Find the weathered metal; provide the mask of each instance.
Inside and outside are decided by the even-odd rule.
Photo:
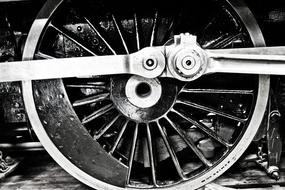
[[[150,9],[147,3],[139,4],[149,10],[141,13],[136,5],[132,9],[106,2],[86,0],[84,4],[76,1],[49,0],[35,20],[27,40],[25,31],[12,32],[15,36],[10,40],[11,31],[10,22],[4,21],[8,26],[0,36],[7,36],[0,47],[0,81],[37,80],[23,82],[24,97],[27,110],[23,109],[20,86],[15,83],[0,83],[1,97],[3,108],[0,112],[8,125],[1,133],[17,136],[18,140],[12,142],[5,142],[8,138],[0,142],[0,149],[11,150],[19,149],[34,150],[41,149],[41,144],[32,142],[34,137],[33,131],[27,123],[26,111],[35,131],[43,145],[56,161],[71,174],[88,185],[98,189],[149,188],[181,189],[198,187],[212,180],[236,161],[254,136],[265,110],[269,89],[269,76],[243,75],[238,74],[260,74],[283,75],[284,47],[256,48],[237,48],[235,47],[264,46],[264,40],[260,30],[252,14],[242,2],[233,0],[218,1],[206,1],[194,3],[183,11],[167,5],[154,5]],[[269,106],[268,113],[267,127],[263,128],[267,133],[262,133],[260,138],[267,136],[269,154],[261,156],[269,173],[278,178],[278,164],[280,156],[280,143],[279,122],[273,107]],[[200,26],[212,9],[218,14]],[[21,46],[26,42],[23,54],[23,61],[15,62],[21,54]],[[6,0],[2,5],[18,2]],[[206,10],[207,14],[201,16],[199,10]],[[47,80],[37,79],[65,78],[69,79]],[[21,1],[17,3],[31,3],[31,1]],[[187,33],[194,34],[197,38]],[[13,94],[13,88],[17,93]]]
[[[257,126],[252,123],[260,122],[265,106],[262,102],[266,96],[269,84],[268,77],[263,76],[247,78],[251,82],[246,85],[250,90],[237,84],[245,84],[242,77],[238,77],[231,83],[231,87],[222,82],[226,78],[219,76],[211,80],[209,76],[196,83],[186,84],[172,78],[144,79],[140,80],[123,75],[121,76],[99,76],[81,79],[69,79],[61,81],[41,81],[33,82],[27,81],[23,83],[25,102],[33,125],[43,144],[53,156],[65,169],[74,174],[83,182],[93,187],[119,189],[121,185],[125,188],[138,188],[142,186],[146,188],[185,188],[190,185],[197,187],[211,179],[213,175],[230,166],[247,143],[243,140],[253,137]],[[163,46],[164,60],[168,55],[174,33],[185,33],[190,27],[186,18],[180,26],[172,17],[171,12],[165,11],[160,17],[160,12],[154,9],[154,18],[148,14],[139,16],[136,12],[121,11],[105,15],[105,11],[99,12],[99,22],[86,12],[85,16],[71,24],[68,18],[66,23],[55,22],[60,16],[64,18],[70,13],[68,9],[61,12],[60,6],[65,4],[61,1],[55,1],[50,3],[35,22],[25,48],[24,55],[25,60],[43,55],[48,58],[50,56],[62,58],[78,56],[97,52],[96,47],[103,47],[100,55],[121,54],[136,52],[147,46]],[[76,143],[78,147],[69,149],[74,143],[62,144],[78,138],[70,137],[65,133],[84,129],[86,134],[83,139],[93,139],[102,151],[109,153],[105,160],[113,159],[114,163],[122,164],[123,169],[119,170],[121,175],[105,178],[102,169],[92,172],[81,162],[93,156],[87,152],[83,155],[80,147],[84,144]],[[154,58],[146,57],[142,65],[149,70],[156,70]],[[225,10],[226,15],[230,18],[229,22],[235,32],[240,29],[235,17]],[[89,46],[83,34],[85,31],[93,38],[101,41],[104,46],[92,42]],[[206,44],[218,35],[207,39],[207,35],[201,35],[205,38],[197,40],[202,44]],[[95,4],[88,1],[88,5],[96,10],[102,6],[102,2]],[[84,6],[77,4],[81,10],[76,14],[77,18],[81,18],[82,10],[87,10]],[[159,101],[143,99],[151,96],[158,95]],[[172,168],[170,173],[165,176],[167,162]],[[246,36],[243,40],[250,42],[250,35],[244,31]],[[179,69],[183,68],[187,62],[183,58]],[[187,11],[182,14],[195,14],[196,12]],[[59,139],[55,133],[55,129],[61,134]],[[163,66],[169,77],[168,66]],[[55,127],[57,121],[64,127]],[[199,172],[203,173],[202,177],[195,177]],[[113,43],[116,36],[120,43]],[[172,33],[165,32],[169,26]],[[89,32],[88,27],[93,28],[93,33]],[[257,39],[252,39],[252,43],[256,44]],[[235,139],[241,143],[237,147]],[[181,29],[170,28],[175,25]],[[53,37],[50,30],[57,34]],[[76,25],[76,30],[69,26]],[[228,131],[235,131],[223,136]],[[74,149],[81,154],[74,154]],[[51,47],[49,41],[56,45]],[[211,30],[222,30],[214,27]],[[63,109],[59,114],[54,112]],[[73,153],[72,159],[67,156]],[[258,29],[251,31],[249,26],[250,34]],[[112,170],[106,166],[107,171]],[[233,151],[236,147],[240,150]],[[241,28],[245,31],[249,28]],[[161,95],[159,92],[161,83]],[[66,110],[72,111],[67,114]]]

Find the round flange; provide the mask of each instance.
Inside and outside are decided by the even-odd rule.
[[[111,99],[114,103],[116,107],[122,114],[131,119],[138,122],[150,122],[160,118],[169,111],[173,105],[176,99],[178,91],[177,85],[173,83],[166,80],[161,81],[157,79],[147,79],[142,77],[136,76],[128,77],[122,76],[124,77],[113,77],[111,81]],[[143,87],[145,89],[139,89]]]
[[[141,108],[148,108],[153,106],[158,102],[161,97],[162,92],[162,88],[160,83],[158,79],[149,79],[138,76],[134,76],[130,77],[127,82],[125,88],[125,93],[127,98],[133,105],[138,107]]]
[[[196,42],[194,43],[192,42],[189,44],[178,45],[171,49],[168,56],[168,62],[171,63],[167,65],[170,72],[174,77],[182,81],[192,81],[197,79],[203,75],[205,70],[206,70],[208,63],[208,59],[206,54],[203,49],[196,44]],[[183,38],[185,38],[189,35],[184,35],[187,36]]]

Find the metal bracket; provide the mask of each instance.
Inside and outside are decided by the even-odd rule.
[[[260,128],[254,140],[254,141],[258,143],[258,150],[257,155],[254,159],[250,159],[250,161],[253,161],[263,168],[270,177],[276,180],[280,180],[280,174],[279,167],[282,150],[282,140],[280,134],[280,127],[281,123],[280,122],[281,114],[279,110],[278,105],[277,99],[273,89],[271,89],[269,98],[267,106],[267,110]]]
[[[270,99],[269,100],[268,106],[269,112],[268,116],[267,129],[267,134],[266,132],[267,138],[268,159],[267,173],[273,178],[277,180],[281,179],[280,178],[279,166],[282,150],[282,142],[280,134],[280,122],[281,114],[279,110],[277,100],[275,95],[271,89]]]
[[[1,150],[0,152],[0,179],[4,178],[5,177],[10,173],[15,170],[15,169],[18,165],[20,162],[20,160],[17,160],[13,159],[9,156],[6,156],[5,159]]]

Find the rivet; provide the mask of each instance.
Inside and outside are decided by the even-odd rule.
[[[43,106],[38,106],[38,110],[43,111],[43,109],[44,111]]]
[[[48,96],[47,97],[47,101],[50,101],[54,98],[50,95]]]
[[[148,70],[154,70],[157,66],[158,64],[155,58],[149,58],[145,60],[143,64],[144,68]]]
[[[39,97],[39,91],[37,90],[33,91],[35,92],[35,96]]]
[[[81,32],[82,31],[82,27],[80,26],[78,26],[77,29],[77,31]]]
[[[97,38],[93,39],[93,41],[94,45],[98,45],[99,43],[98,39]]]

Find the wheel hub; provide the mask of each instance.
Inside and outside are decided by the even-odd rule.
[[[118,110],[124,115],[129,118],[138,122],[147,122],[152,121],[159,118],[163,115],[167,113],[174,103],[176,99],[177,93],[177,85],[165,81],[161,81],[157,79],[149,79],[138,76],[133,76],[128,78],[124,77],[118,77],[112,78],[111,83],[111,99],[115,105]]]
[[[138,76],[132,76],[127,82],[125,89],[126,96],[131,103],[135,106],[139,107],[140,108],[148,108],[153,106],[159,101],[162,92],[161,85],[158,79],[149,79]]]

